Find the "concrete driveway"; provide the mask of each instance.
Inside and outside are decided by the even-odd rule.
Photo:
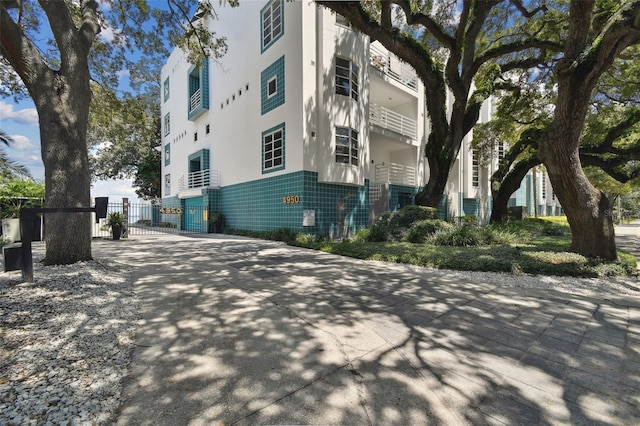
[[[117,425],[302,424],[397,425],[424,424],[637,424],[640,414],[640,298],[633,296],[600,297],[497,285],[479,278],[469,279],[455,273],[351,259],[265,241],[237,238],[198,238],[168,235],[113,241],[94,241],[94,255],[112,257],[132,266],[142,320]]]

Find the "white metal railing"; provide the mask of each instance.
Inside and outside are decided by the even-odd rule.
[[[392,163],[383,163],[375,166],[375,182],[396,184],[400,185],[415,186],[416,180],[415,171],[415,167]]]
[[[394,131],[415,140],[417,137],[417,124],[415,120],[373,103],[370,103],[370,111],[369,115],[370,119],[370,124]]]
[[[382,185],[384,185],[380,182],[373,182],[375,183],[370,183],[369,190],[369,204],[372,205],[377,201],[380,200],[382,193]]]
[[[201,89],[199,89],[191,95],[190,102],[190,107],[189,112],[193,111],[198,107],[201,105]]]
[[[370,59],[371,65],[391,78],[412,89],[417,91],[417,75],[414,69],[409,65],[402,61],[392,53],[385,50],[375,44],[370,44]]]
[[[183,191],[187,189],[195,188],[210,187],[219,187],[219,178],[217,170],[211,170],[207,169],[203,170],[189,173],[185,176],[184,175],[180,177],[178,185],[178,190]]]

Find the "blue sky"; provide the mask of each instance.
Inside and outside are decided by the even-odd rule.
[[[17,103],[10,99],[0,99],[0,128],[14,139],[14,143],[8,147],[2,147],[10,159],[28,167],[34,178],[38,180],[44,181],[44,168],[41,158],[39,129],[37,112],[31,99],[26,99]],[[138,198],[130,180],[105,180],[93,182],[91,192],[92,198],[98,196],[108,196],[111,202],[118,202],[123,197],[128,197],[132,203],[138,202]]]

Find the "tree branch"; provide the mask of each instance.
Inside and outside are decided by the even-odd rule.
[[[11,66],[21,79],[27,89],[33,86],[33,82],[42,77],[42,75],[50,70],[36,47],[25,35],[20,26],[15,23],[12,19],[4,5],[0,2],[0,52],[9,62]],[[37,94],[30,93],[32,97]]]

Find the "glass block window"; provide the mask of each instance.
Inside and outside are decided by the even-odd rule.
[[[261,72],[261,114],[263,115],[281,105],[285,103],[285,57],[283,55]]]
[[[262,173],[266,173],[285,169],[285,122],[262,133]]]
[[[501,163],[505,156],[505,148],[504,143],[500,142],[498,144],[498,160],[499,164]]]
[[[479,185],[479,163],[478,152],[476,149],[472,149],[472,186],[474,187],[478,187]]]
[[[165,158],[165,166],[171,165],[170,164],[170,143],[167,143],[164,148]]]
[[[166,174],[165,176],[164,183],[164,195],[167,196],[171,195],[171,183],[170,174]]]
[[[283,0],[272,0],[261,10],[261,51],[263,52],[278,40],[282,36],[284,31],[283,6]]]
[[[351,96],[354,100],[358,100],[359,81],[358,77],[359,73],[359,67],[351,61],[347,59],[336,57],[335,77],[336,93],[337,94],[345,96]]]
[[[541,181],[541,186],[542,198],[545,199],[546,199],[546,177],[543,173]]]
[[[336,127],[335,130],[336,134],[335,139],[335,158],[337,163],[356,165],[358,165],[358,132],[353,129],[345,127]]]
[[[163,87],[163,94],[164,102],[166,102],[169,98],[170,92],[169,77],[167,77],[164,82]]]
[[[169,134],[170,132],[170,113],[167,113],[164,117],[164,134],[165,136]]]

